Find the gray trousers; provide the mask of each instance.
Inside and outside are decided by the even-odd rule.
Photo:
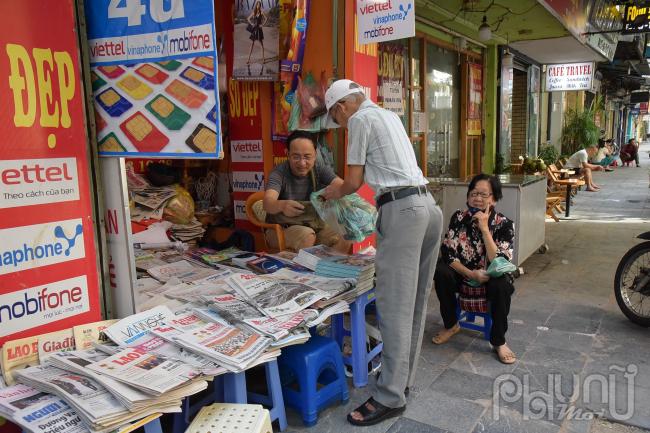
[[[373,397],[384,406],[396,408],[406,404],[404,391],[407,386],[412,386],[417,368],[426,317],[427,305],[433,282],[433,278],[440,245],[442,226],[442,212],[430,194],[417,194],[387,203],[380,208],[377,223],[376,286],[376,302],[380,320],[380,329],[383,343],[382,368]]]

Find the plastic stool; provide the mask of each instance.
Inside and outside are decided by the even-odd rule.
[[[217,403],[210,406],[206,406],[200,410],[196,418],[188,428],[186,433],[213,433],[217,432],[222,433],[273,433],[269,412],[260,405],[228,404],[226,403]]]
[[[283,395],[283,390],[281,385],[277,359],[264,364],[269,395],[267,396],[247,392],[245,372],[235,373],[228,373],[219,377],[223,387],[223,401],[229,403],[245,404],[251,402],[263,404],[269,407],[270,419],[273,421],[277,420],[279,425],[280,431],[284,431],[287,427],[287,423]]]
[[[490,309],[488,302],[488,312],[484,313],[480,312],[476,312],[462,311],[457,302],[456,316],[460,327],[466,329],[482,332],[485,340],[489,341],[491,335],[492,319],[489,311]],[[481,325],[475,323],[475,319],[477,316],[483,318],[483,324]]]
[[[342,351],[343,347],[343,340],[345,336],[351,336],[351,345],[352,352],[351,356],[343,356],[343,362],[352,367],[353,379],[353,385],[358,388],[366,386],[368,382],[368,363],[374,358],[381,353],[383,346],[382,342],[368,352],[366,346],[366,324],[365,317],[366,307],[375,302],[375,291],[374,289],[357,297],[354,302],[350,304],[350,331],[344,328],[343,313],[331,317],[331,331],[330,335],[339,345]]]
[[[319,410],[336,401],[346,402],[349,398],[343,363],[339,346],[335,341],[329,338],[314,335],[307,343],[283,348],[279,363],[282,380],[282,388],[286,404],[300,411],[305,425],[312,426],[316,423]],[[293,388],[297,384],[298,390]]]

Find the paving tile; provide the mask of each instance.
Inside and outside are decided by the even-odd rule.
[[[485,410],[484,406],[480,404],[460,398],[452,397],[435,390],[435,384],[433,386],[422,392],[415,401],[407,406],[407,410],[404,414],[405,417],[455,433],[462,433],[469,432],[480,418]]]
[[[436,427],[418,422],[407,418],[401,418],[396,422],[394,423],[388,431],[388,433],[448,433],[448,431],[440,429]]]
[[[434,381],[430,388],[435,391],[453,397],[461,398],[473,401],[481,401],[491,400],[492,396],[492,387],[494,380],[489,377],[448,368]]]
[[[559,430],[559,426],[553,424],[542,420],[527,420],[523,419],[522,415],[517,412],[506,409],[501,409],[496,418],[490,410],[481,418],[475,427],[472,433],[520,433],[524,432],[529,433],[557,433]]]

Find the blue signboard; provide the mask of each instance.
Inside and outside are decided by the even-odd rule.
[[[92,68],[91,78],[95,104],[99,156],[180,157],[190,158],[221,157],[220,108],[216,74],[218,70],[214,21],[216,17],[212,0],[86,0],[85,5],[90,61]]]

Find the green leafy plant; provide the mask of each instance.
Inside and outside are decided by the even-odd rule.
[[[505,161],[503,156],[501,153],[497,152],[495,156],[495,165],[494,172],[493,174],[497,175],[501,174],[505,174],[510,172],[510,166],[505,164]]]
[[[559,157],[559,153],[555,146],[551,145],[545,145],[540,148],[538,154],[538,158],[542,159],[547,166],[553,164],[557,161]]]
[[[579,111],[574,109],[570,109],[565,113],[564,120],[564,125],[562,129],[562,136],[561,140],[562,148],[562,152],[571,155],[580,149],[596,144],[600,135],[600,131],[594,121],[594,111],[590,109]]]

